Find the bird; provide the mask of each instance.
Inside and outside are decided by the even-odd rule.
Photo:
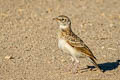
[[[58,23],[59,27],[58,36],[58,47],[64,52],[70,53],[68,54],[71,56],[72,62],[74,62],[76,65],[77,68],[79,62],[78,58],[86,58],[93,63],[96,68],[101,71],[102,71],[101,69],[96,62],[97,59],[96,58],[93,54],[91,50],[89,48],[83,41],[83,40],[74,33],[71,28],[71,22],[70,18],[64,15],[60,15],[52,19],[54,20]]]

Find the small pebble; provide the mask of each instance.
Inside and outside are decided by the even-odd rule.
[[[60,61],[65,62],[67,61],[63,59]]]
[[[110,50],[117,50],[114,48],[107,48]]]
[[[104,49],[106,47],[103,46],[100,48]]]
[[[5,59],[9,60],[7,59],[13,59],[13,57],[11,56],[7,56],[9,55],[5,56]]]
[[[115,24],[110,24],[110,27],[113,27],[114,25]]]
[[[106,57],[106,55],[103,55],[103,57]]]

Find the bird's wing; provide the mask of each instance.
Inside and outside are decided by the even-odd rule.
[[[92,52],[87,46],[77,35],[73,34],[74,35],[69,36],[68,35],[66,39],[68,44],[69,44],[76,49],[84,53],[86,53],[84,54],[94,59],[96,59],[96,58],[93,54]]]

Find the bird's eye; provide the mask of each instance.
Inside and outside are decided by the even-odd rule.
[[[61,20],[64,21],[64,19]]]
[[[66,22],[66,19],[61,19],[62,22]]]

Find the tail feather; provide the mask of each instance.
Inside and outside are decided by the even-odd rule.
[[[90,60],[95,66],[97,68],[102,72],[103,72],[96,62],[93,58],[89,57]]]

